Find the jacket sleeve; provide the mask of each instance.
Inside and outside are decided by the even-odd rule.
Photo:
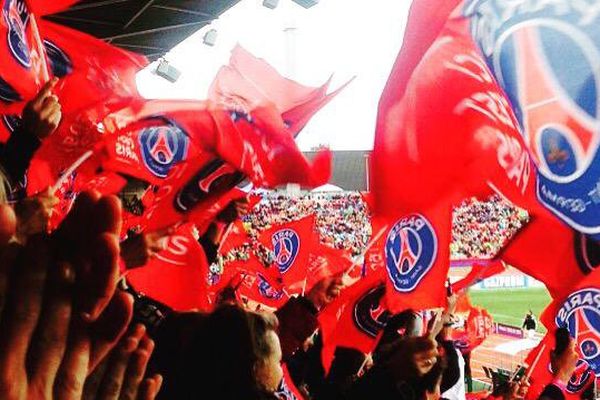
[[[279,336],[284,360],[290,357],[318,328],[317,310],[311,302],[303,297],[293,297],[275,313],[279,320]]]
[[[538,399],[539,400],[565,400],[565,396],[563,392],[557,385],[553,384],[549,384],[549,385],[545,387],[545,388]]]
[[[34,135],[21,128],[12,133],[8,141],[0,147],[0,162],[10,182],[13,187],[21,183],[25,184],[25,175],[35,152],[41,146],[41,141]]]

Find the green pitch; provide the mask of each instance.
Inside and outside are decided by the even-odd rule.
[[[551,299],[549,294],[545,288],[530,288],[528,289],[503,289],[471,290],[469,293],[472,304],[486,308],[493,317],[495,321],[506,324],[521,327],[526,313],[531,309],[535,316],[538,323],[537,331],[543,333],[546,331],[539,321],[539,317],[544,309],[549,304]]]

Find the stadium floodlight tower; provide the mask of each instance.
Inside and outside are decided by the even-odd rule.
[[[292,0],[296,3],[300,5],[305,8],[309,8],[315,6],[317,3],[318,5],[319,0]]]

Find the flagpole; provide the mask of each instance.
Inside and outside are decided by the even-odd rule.
[[[532,363],[529,367],[529,369],[526,375],[526,380],[529,381],[533,371],[539,362],[541,358],[542,353],[545,351],[546,345],[547,344],[543,343],[539,353],[536,356],[536,357]]]
[[[92,156],[93,152],[92,150],[88,150],[71,165],[62,175],[51,188],[51,194],[55,194],[60,188],[69,178],[75,170],[81,166],[86,160]]]
[[[352,264],[344,273],[344,275],[349,275],[355,267],[359,265],[359,261],[362,257],[363,261],[366,254],[371,248],[380,238],[387,229],[389,225],[385,225],[376,235],[373,236],[368,244],[359,257],[354,260]]]

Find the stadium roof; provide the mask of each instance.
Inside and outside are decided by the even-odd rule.
[[[371,151],[333,151],[333,173],[329,183],[339,187],[345,190],[356,191],[367,191],[368,187],[368,173],[367,164]],[[304,153],[310,160],[315,154],[315,152],[306,152]]]
[[[136,52],[147,56],[150,60],[154,60],[162,56],[186,38],[206,25],[241,0],[83,0],[64,12],[46,17],[50,20],[90,34],[127,50]]]

